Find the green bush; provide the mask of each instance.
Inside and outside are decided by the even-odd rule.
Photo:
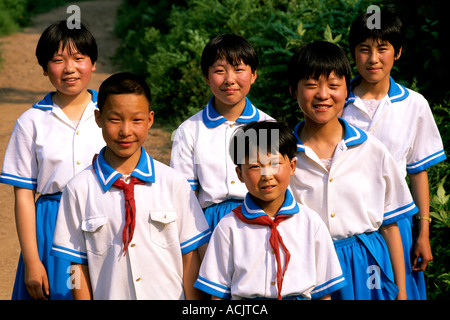
[[[18,30],[21,25],[25,22],[26,7],[28,0],[0,0],[0,35],[6,35]]]

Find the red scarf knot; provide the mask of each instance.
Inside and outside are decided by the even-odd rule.
[[[277,288],[278,292],[277,299],[280,300],[282,299],[281,295],[282,285],[284,278],[285,273],[287,269],[290,259],[291,255],[287,248],[284,244],[281,236],[277,228],[279,223],[291,217],[293,215],[276,215],[273,221],[268,215],[262,215],[258,217],[252,219],[246,218],[243,214],[241,210],[241,205],[233,210],[234,214],[243,222],[249,224],[265,225],[270,227],[271,231],[271,235],[269,239],[269,243],[274,251],[277,265]],[[279,245],[280,243],[285,253],[285,266],[283,271],[281,265],[281,261],[280,254]]]
[[[134,184],[144,184],[146,183],[135,177],[129,177],[131,178],[129,183],[124,182],[121,178],[117,179],[112,185],[123,190],[125,198],[125,224],[122,235],[124,247],[123,251],[124,256],[130,243],[132,239],[134,233],[136,221],[136,208],[134,196]]]

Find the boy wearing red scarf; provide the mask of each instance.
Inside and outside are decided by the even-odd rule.
[[[288,189],[290,178],[294,173],[296,166],[296,141],[290,130],[282,124],[270,121],[251,122],[237,131],[230,144],[230,154],[235,164],[238,177],[246,185],[248,192],[243,203],[219,221],[215,229],[200,269],[200,274],[194,286],[217,298],[230,299],[328,299],[330,293],[344,286],[345,282],[330,235],[324,223],[315,212],[297,203]]]
[[[98,99],[99,111],[95,112],[96,122],[101,128],[106,145],[94,159],[92,164],[69,182],[63,193],[52,249],[52,255],[72,261],[71,284],[74,299],[193,299],[201,297],[201,292],[193,287],[200,263],[198,248],[209,240],[210,230],[195,196],[185,178],[169,167],[155,160],[147,154],[142,146],[153,123],[154,113],[150,108],[151,102],[150,89],[143,79],[130,73],[120,73],[107,78],[100,87]]]

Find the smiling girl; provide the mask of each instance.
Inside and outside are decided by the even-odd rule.
[[[61,193],[69,180],[91,163],[93,156],[104,144],[100,130],[95,122],[94,113],[97,103],[97,92],[87,88],[92,72],[96,70],[97,48],[96,41],[90,32],[82,24],[80,29],[68,29],[65,19],[48,27],[41,36],[36,49],[36,56],[43,69],[43,73],[57,90],[49,93],[18,119],[11,135],[0,176],[0,182],[14,186],[16,223],[21,252],[13,292],[12,299],[72,299],[71,291],[67,281],[70,275],[70,262],[50,256],[50,252]],[[40,195],[35,204],[36,193]]]

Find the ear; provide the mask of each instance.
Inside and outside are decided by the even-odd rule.
[[[253,73],[252,71],[252,75],[251,84],[254,84],[255,80],[256,82],[257,76],[257,71],[256,69]]]
[[[292,177],[295,173],[295,171],[297,163],[297,159],[295,156],[290,162],[290,174]]]
[[[236,166],[236,168],[235,169],[238,177],[241,182],[244,183],[244,181],[242,175],[242,171],[240,167],[241,166]]]
[[[400,47],[399,51],[395,57],[394,56],[394,60],[398,60],[400,58],[402,51],[402,47]]]
[[[149,131],[152,126],[154,122],[154,111],[150,111],[148,116],[149,118],[148,117],[149,121],[148,127],[147,131],[148,129]]]
[[[101,127],[102,129],[102,121],[101,116],[102,118],[101,114],[99,110],[94,110],[95,121],[100,129]]]
[[[91,71],[92,72],[96,71],[96,62],[94,62],[92,66]]]

